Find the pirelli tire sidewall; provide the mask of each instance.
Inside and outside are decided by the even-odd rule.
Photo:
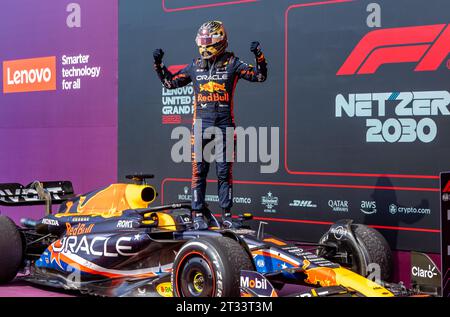
[[[21,268],[24,254],[24,245],[21,234],[13,221],[6,216],[0,215],[0,285],[5,284],[14,279],[20,269]]]
[[[230,238],[220,236],[218,237],[204,237],[191,240],[185,243],[178,252],[174,261],[171,277],[171,282],[174,297],[182,297],[187,295],[182,294],[182,284],[188,281],[181,280],[182,272],[191,257],[203,258],[211,269],[213,276],[213,284],[211,293],[202,295],[202,296],[221,297],[240,297],[240,274],[241,270],[253,270],[252,261],[241,245],[236,241]]]

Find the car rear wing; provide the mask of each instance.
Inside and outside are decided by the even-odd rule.
[[[25,186],[18,183],[0,183],[0,206],[21,206],[44,205],[53,203],[56,204],[60,204],[74,196],[74,192],[72,184],[70,181],[48,181],[42,182],[36,181]]]

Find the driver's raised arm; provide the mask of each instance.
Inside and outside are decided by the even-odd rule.
[[[163,63],[162,60],[164,53],[162,49],[157,49],[153,52],[154,62],[154,67],[157,74],[165,88],[172,89],[185,86],[191,82],[190,73],[190,69],[191,65],[189,65],[174,74],[171,73]]]
[[[256,60],[256,66],[253,66],[241,61],[237,62],[236,72],[240,79],[241,78],[253,82],[264,82],[267,77],[267,63],[265,57],[260,48],[260,43],[255,41],[251,43],[250,51],[254,53]]]

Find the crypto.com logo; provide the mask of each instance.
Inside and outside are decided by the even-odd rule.
[[[450,27],[446,24],[430,25],[384,29],[372,31],[365,35],[355,47],[337,73],[338,76],[360,74],[374,74],[382,64],[419,62],[413,71],[435,71],[443,62],[450,52]]]

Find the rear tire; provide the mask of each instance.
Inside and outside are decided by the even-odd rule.
[[[175,297],[240,297],[240,278],[241,270],[254,270],[252,261],[242,246],[236,241],[230,238],[224,237],[203,237],[188,241],[182,246],[175,259],[171,279],[173,293]]]
[[[23,244],[21,235],[15,223],[9,218],[5,216],[0,216],[0,284],[5,284],[14,279],[21,267],[23,258]]]

